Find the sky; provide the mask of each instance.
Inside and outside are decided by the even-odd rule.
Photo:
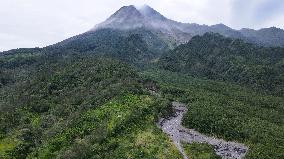
[[[103,21],[121,7],[127,5],[133,5],[140,6],[147,4],[168,18],[181,22],[204,24],[210,25],[222,23],[235,29],[248,28],[258,29],[273,26],[284,29],[284,0],[0,0],[0,51],[18,48],[44,47],[61,41],[65,39],[85,32],[89,30],[99,23]]]

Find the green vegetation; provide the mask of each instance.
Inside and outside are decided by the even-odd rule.
[[[172,112],[170,101],[176,100],[186,103],[190,109],[183,119],[183,126],[193,128],[201,132],[229,140],[236,140],[249,146],[248,158],[255,159],[284,158],[283,147],[284,143],[283,54],[283,48],[264,48],[245,43],[239,40],[232,40],[213,34],[207,34],[202,37],[197,36],[189,43],[178,47],[174,50],[162,55],[161,59],[157,60],[161,53],[169,48],[169,44],[161,39],[158,35],[144,30],[137,30],[130,32],[107,30],[102,30],[98,32],[83,34],[46,48],[24,49],[11,50],[0,57],[0,158],[154,158],[178,158],[182,157],[166,135],[155,126],[159,116],[168,117]],[[214,158],[213,149],[207,145],[193,144],[184,146],[190,156],[200,158],[209,156]],[[149,90],[156,92],[157,96],[149,94]],[[155,65],[158,60],[159,70]]]
[[[4,153],[10,151],[14,149],[18,143],[15,138],[9,137],[11,138],[6,138],[0,139],[0,158],[8,158],[8,156]]]
[[[215,154],[215,153],[212,146],[205,144],[194,143],[190,144],[184,143],[182,144],[186,154],[189,158],[190,159],[221,159],[221,157]]]
[[[8,82],[3,83],[0,91],[1,95],[0,134],[0,150],[2,158],[181,158],[180,154],[162,131],[157,128],[155,123],[159,116],[164,116],[171,112],[169,101],[147,95],[147,83],[152,82],[142,80],[133,68],[116,60],[73,52],[69,54],[63,52],[59,55],[54,53],[50,54],[26,53],[5,55],[0,57],[1,72],[4,72]]]
[[[155,109],[157,109],[157,103],[153,101],[153,99],[148,96],[138,96],[129,94],[117,97],[111,100],[105,104],[97,108],[91,109],[81,114],[80,117],[76,118],[68,128],[53,136],[51,140],[48,140],[41,145],[38,150],[32,153],[31,158],[37,157],[42,158],[53,158],[57,156],[60,158],[123,158],[181,158],[175,147],[170,143],[168,138],[155,126]]]
[[[160,35],[144,29],[139,29],[131,31],[121,31],[110,29],[104,29],[94,32],[88,32],[84,34],[76,36],[59,43],[45,49],[49,53],[55,51],[61,53],[67,50],[71,50],[76,52],[80,52],[84,54],[101,55],[108,57],[115,58],[131,64],[139,65],[141,67],[148,63],[169,49],[170,45],[172,45],[170,41],[165,40],[165,38],[160,37]]]
[[[151,70],[140,73],[144,76],[157,81],[161,92],[164,98],[181,101],[187,103],[188,107],[188,113],[184,116],[183,125],[189,128],[193,128],[203,133],[220,137],[229,140],[236,140],[244,143],[250,147],[249,151],[246,158],[258,159],[279,158],[284,158],[283,148],[284,140],[284,112],[283,107],[284,103],[284,99],[280,97],[276,97],[258,92],[254,92],[253,90],[228,83],[196,78],[179,73],[174,73],[169,71],[155,70]]]
[[[279,96],[283,96],[284,80],[283,64],[284,54],[284,48],[271,48],[259,47],[252,44],[246,43],[241,40],[235,40],[228,38],[226,38],[218,34],[206,33],[205,35],[194,37],[189,43],[179,46],[172,51],[163,55],[159,62],[160,67],[170,71],[181,72],[197,77],[205,77],[209,79],[227,81],[260,90],[264,90],[271,93]]]

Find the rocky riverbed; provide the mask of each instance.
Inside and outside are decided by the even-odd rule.
[[[175,111],[175,115],[167,119],[161,118],[158,123],[158,125],[163,131],[164,132],[169,135],[175,145],[182,155],[183,155],[184,159],[188,159],[187,155],[186,155],[182,146],[181,142],[190,143],[196,142],[199,143],[206,143],[213,146],[215,151],[217,155],[221,156],[224,159],[243,159],[248,150],[248,147],[240,143],[233,142],[229,142],[222,139],[218,139],[213,137],[207,136],[196,131],[192,129],[188,129],[184,127],[181,125],[183,116],[187,111],[186,105],[181,103],[175,102],[172,103],[172,104]]]

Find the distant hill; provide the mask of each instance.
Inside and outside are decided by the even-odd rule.
[[[166,39],[160,37],[159,35],[147,30],[140,28],[142,29],[137,29],[128,31],[111,29],[101,29],[94,32],[87,32],[83,34],[73,37],[51,46],[45,48],[46,52],[51,53],[55,51],[60,53],[65,52],[71,51],[80,52],[83,54],[91,54],[109,57],[119,59],[125,62],[135,64],[143,64],[147,63],[161,55],[162,53],[167,51],[177,45],[171,45],[172,43]]]
[[[258,30],[248,29],[241,29],[240,32],[251,41],[262,45],[269,46],[284,46],[284,31],[281,29],[274,27],[270,27],[272,28],[266,28]]]
[[[173,142],[156,124],[175,114],[171,102],[178,101],[185,103],[188,107],[188,111],[184,115],[182,125],[187,128],[196,130],[203,134],[242,143],[250,148],[245,157],[255,159],[269,159],[284,158],[283,146],[284,142],[284,106],[284,47],[266,47],[262,46],[282,45],[281,39],[283,30],[275,28],[263,29],[258,31],[245,29],[238,31],[221,24],[211,26],[181,23],[168,19],[147,5],[139,9],[132,6],[125,6],[118,11],[105,21],[89,31],[44,48],[16,49],[0,53],[0,158],[14,158],[18,159],[30,158],[47,159],[51,158],[70,159],[114,159],[118,158],[165,159],[183,159],[181,155]],[[189,158],[201,158],[214,153],[214,147],[206,144],[188,143],[187,147],[190,151]]]
[[[247,43],[241,40],[236,40],[228,38],[216,33],[207,33],[202,36],[193,37],[191,41],[178,47],[166,54],[165,54],[160,58],[159,63],[160,67],[168,70],[186,73],[196,76],[209,78],[209,79],[230,81],[245,85],[268,90],[272,90],[283,93],[284,83],[284,65],[283,61],[284,57],[284,48],[266,48]]]
[[[163,36],[170,37],[176,40],[178,44],[186,42],[190,40],[193,36],[198,35],[202,35],[207,32],[211,32],[218,33],[224,36],[233,38],[242,39],[254,43],[265,46],[284,46],[284,30],[274,27],[257,30],[250,29],[246,29],[236,30],[229,27],[223,24],[218,24],[210,26],[206,25],[201,25],[193,23],[183,23],[171,20],[162,15],[158,12],[149,6],[145,5],[138,9],[135,6],[131,5],[129,6],[125,6],[121,8],[112,15],[105,21],[95,26],[91,31],[108,28],[122,30],[131,30],[139,28],[142,28],[156,32],[162,33]]]

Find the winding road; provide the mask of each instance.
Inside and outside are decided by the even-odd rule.
[[[245,155],[248,150],[248,147],[240,143],[232,142],[228,142],[222,139],[219,139],[212,137],[207,136],[196,131],[192,129],[188,129],[182,126],[181,124],[183,116],[187,111],[186,105],[181,103],[175,102],[172,103],[172,104],[175,111],[175,115],[167,119],[161,118],[158,123],[158,125],[163,131],[164,132],[169,135],[175,145],[182,155],[183,155],[184,159],[188,159],[188,157],[184,151],[181,142],[190,143],[196,142],[199,143],[206,143],[213,146],[216,154],[222,157],[222,159],[240,159],[244,158]]]

